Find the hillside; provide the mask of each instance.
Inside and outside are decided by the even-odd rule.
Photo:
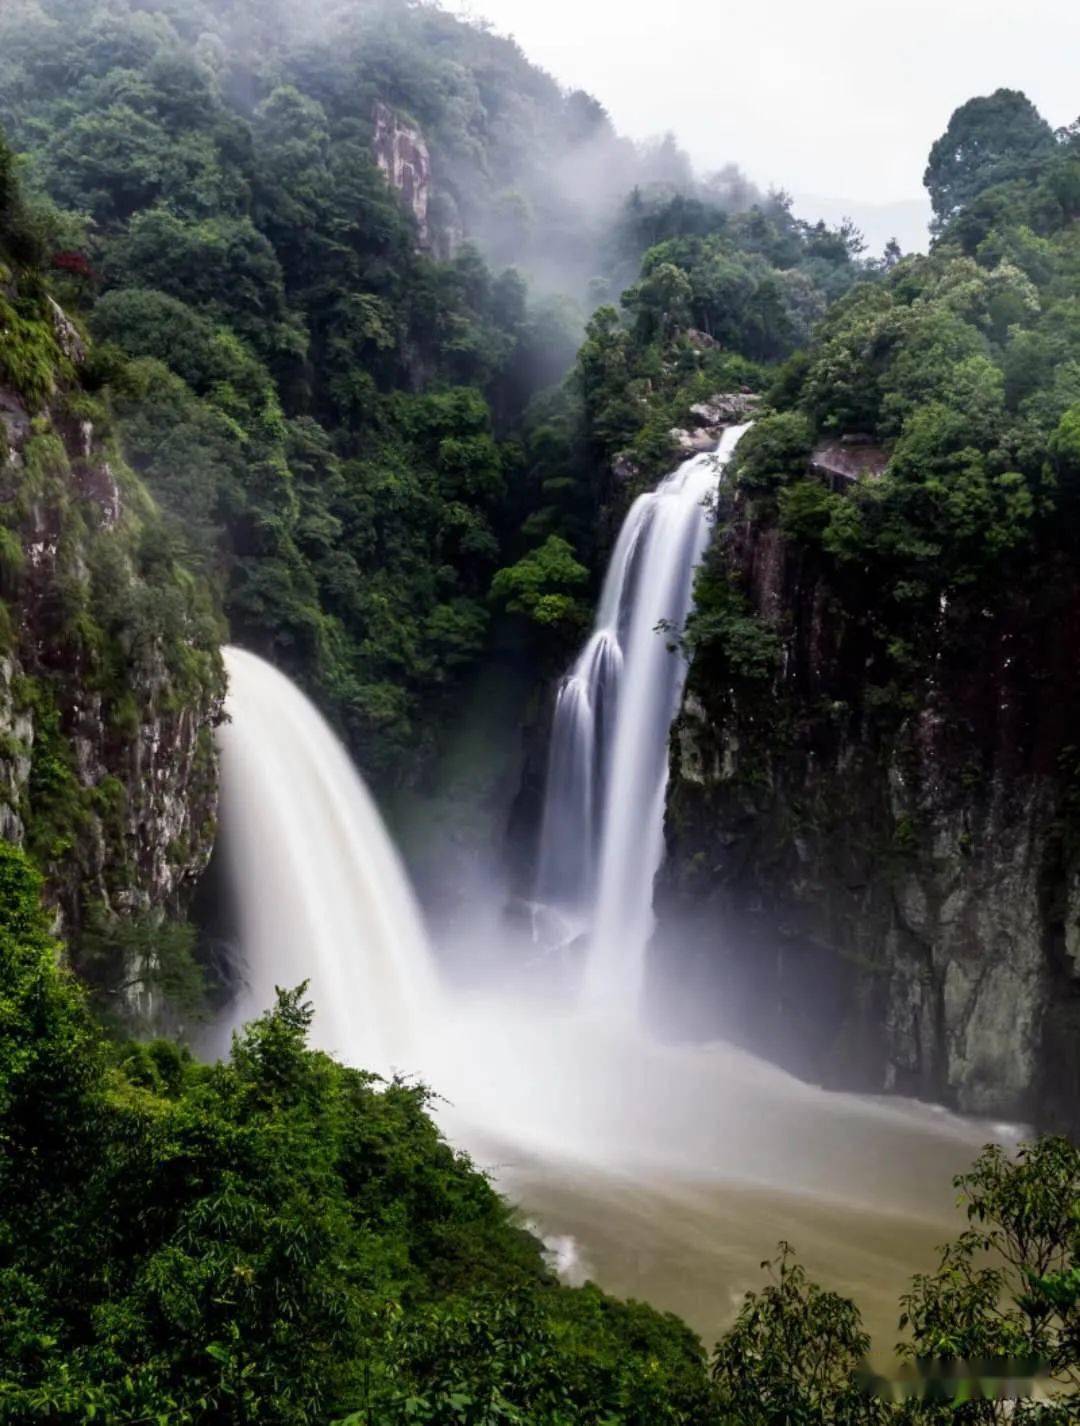
[[[589,94],[565,91],[507,39],[418,0],[7,0],[0,13],[0,771],[0,1426],[998,1426],[1067,1426],[1080,1410],[1080,1150],[1064,1135],[1022,1146],[1018,1129],[962,1122],[943,1108],[1077,1132],[1080,1059],[1080,128],[1054,132],[1020,92],[1004,90],[963,104],[928,157],[932,250],[871,256],[855,226],[799,219],[785,193],[759,194],[736,168],[695,176],[674,139],[628,144]],[[437,1085],[367,1072],[355,1005],[380,1024],[399,1005],[420,1064],[477,1068],[478,1102],[454,1106],[489,1153],[552,1162],[570,1198],[584,1187],[655,1296],[634,1227],[657,1201],[718,1237],[738,1271],[720,1293],[716,1344],[656,1307],[562,1282],[566,1240],[548,1240],[436,1126]],[[747,1251],[740,1220],[866,1238],[875,1272],[910,1267],[911,1226],[947,1228],[932,1186],[920,1183],[905,1217],[884,1181],[916,1144],[932,1165],[976,1161],[953,1182],[966,1218],[897,1304],[902,1363],[940,1380],[916,1395],[867,1374],[871,1343],[854,1300],[810,1280],[787,1241]],[[564,922],[535,893],[553,704],[598,690],[568,764],[592,840],[559,823],[552,835],[577,887],[591,889],[597,806],[618,744],[627,787],[615,892],[633,876],[635,963],[608,937],[600,1001],[577,993],[594,936],[580,894]],[[248,649],[261,740],[233,701],[231,734],[247,756],[239,798],[277,853],[232,879],[271,910],[307,897],[274,963],[297,973],[246,1026],[222,1016],[219,1057],[196,1058],[203,1018],[271,964],[238,933],[217,965],[210,944],[241,898],[215,874],[225,642]],[[411,804],[429,847],[424,890],[456,907],[473,982],[428,948],[406,875],[349,756],[386,803]],[[588,631],[620,525],[634,509],[615,600],[593,642],[603,677],[562,681]],[[1039,1389],[1018,1404],[969,1398],[968,1377],[999,1360]],[[656,754],[637,780],[643,738],[613,736],[635,647],[650,659],[633,720]],[[329,964],[346,1029],[329,1054],[304,977]],[[635,500],[674,470],[678,523]],[[686,627],[635,594],[696,594]],[[721,481],[710,459],[727,427],[750,424]],[[830,1118],[811,1189],[801,1175],[828,1100]],[[719,1032],[801,1075],[714,1044]],[[646,965],[644,1004],[621,993]]]
[[[106,1005],[141,1017],[168,976],[188,963],[183,940],[162,930],[163,918],[182,923],[195,882],[207,865],[215,832],[217,774],[211,734],[220,712],[223,680],[218,649],[222,627],[214,606],[177,549],[166,523],[118,446],[112,403],[101,387],[97,355],[49,292],[42,266],[49,243],[21,202],[10,153],[0,142],[0,478],[3,561],[0,678],[2,829],[4,840],[23,844],[48,878],[50,900],[67,935],[87,953],[81,968],[98,984]]]

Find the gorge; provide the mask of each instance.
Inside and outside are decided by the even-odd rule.
[[[0,5],[0,1426],[660,1426],[1065,1426],[1080,1412],[1080,322],[1080,126],[1054,128],[1018,89],[962,102],[927,156],[928,252],[871,251],[852,222],[811,221],[731,164],[700,172],[675,138],[629,139],[597,99],[538,69],[511,37],[429,0],[14,0]],[[1036,1361],[1035,1396],[1012,1404],[897,1399],[897,1364],[954,1381],[974,1358]],[[893,62],[875,17],[831,27],[827,4],[813,32],[875,49],[859,72],[877,77]],[[802,79],[769,92],[776,125],[813,124]],[[735,94],[702,71],[722,143]],[[934,122],[913,103],[903,142]],[[829,153],[870,139],[853,123]]]

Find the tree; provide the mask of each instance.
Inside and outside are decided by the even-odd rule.
[[[90,1090],[98,1069],[94,1048],[96,1038],[77,985],[57,964],[57,946],[49,936],[41,903],[42,882],[22,851],[6,842],[0,842],[0,1205],[29,1241],[36,1242],[46,1229],[47,1205],[53,1195],[76,1183],[85,1166],[85,1141],[82,1131]],[[62,1167],[57,1156],[66,1156],[67,1167]]]
[[[739,485],[750,491],[759,492],[772,491],[795,476],[804,474],[813,443],[813,426],[800,412],[769,413],[754,424],[740,443],[733,467]]]
[[[947,1418],[958,1426],[968,1423],[1040,1422],[1049,1426],[1076,1420],[1080,1395],[1080,1148],[1063,1138],[1048,1138],[1021,1148],[1014,1159],[997,1145],[986,1148],[970,1171],[955,1178],[971,1227],[945,1248],[935,1273],[918,1275],[903,1302],[901,1325],[910,1328],[911,1340],[902,1348],[907,1356],[949,1363],[982,1359],[1023,1359],[1046,1367],[1057,1395],[1051,1404],[1021,1402],[1014,1415],[1010,1403],[990,1401],[958,1405]]]
[[[510,612],[524,615],[535,624],[548,627],[562,626],[567,633],[580,629],[588,619],[588,610],[574,593],[587,583],[588,570],[577,561],[570,545],[558,535],[550,535],[543,544],[513,565],[498,571],[491,585],[491,597]]]
[[[939,229],[983,190],[1015,178],[1027,176],[1038,160],[1055,152],[1054,132],[1023,92],[1001,88],[989,96],[973,98],[953,112],[946,131],[933,145],[924,177]]]
[[[734,1325],[718,1345],[711,1365],[722,1419],[743,1426],[865,1426],[886,1419],[888,1407],[863,1395],[859,1371],[871,1344],[853,1302],[810,1282],[788,1243],[780,1243],[777,1258],[762,1265],[772,1279],[762,1291],[748,1293]]]
[[[40,881],[19,849],[0,842],[0,1423],[4,1426],[81,1426],[90,1421],[175,1423],[179,1426],[315,1426],[341,1416],[365,1424],[609,1421],[627,1426],[712,1426],[712,1394],[699,1341],[681,1322],[638,1304],[615,1303],[597,1289],[562,1290],[544,1265],[541,1248],[467,1158],[446,1144],[427,1111],[430,1095],[421,1085],[380,1082],[307,1047],[312,1011],[302,988],[278,993],[276,1006],[236,1036],[227,1062],[203,1066],[168,1041],[109,1043],[87,1013],[79,986],[59,966],[40,901]]]

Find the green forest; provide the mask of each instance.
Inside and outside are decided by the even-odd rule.
[[[1025,598],[1045,610],[1068,601],[1077,566],[1076,520],[1080,473],[1076,442],[1080,387],[1076,328],[1080,201],[1080,129],[1055,134],[1020,93],[1005,92],[963,106],[931,153],[925,179],[936,216],[937,236],[931,255],[900,260],[877,282],[863,282],[839,298],[819,325],[813,342],[780,366],[768,390],[768,410],[739,449],[736,480],[753,507],[825,568],[844,610],[857,615],[873,670],[863,694],[873,714],[902,713],[927,659],[940,651],[942,604],[962,606],[945,633],[950,651],[973,661],[986,613]],[[878,479],[836,490],[806,475],[812,449],[822,440],[854,436],[874,444],[888,458]],[[705,575],[693,639],[721,659],[727,658],[731,593],[714,574]],[[698,666],[703,685],[721,682],[703,659]],[[735,653],[748,674],[759,671],[754,659]]]
[[[934,235],[929,255],[869,254],[856,227],[798,219],[785,192],[760,193],[737,169],[702,179],[673,138],[631,144],[590,94],[562,89],[509,39],[413,0],[326,4],[310,15],[282,0],[7,0],[0,11],[0,1210],[0,1422],[148,1426],[573,1426],[877,1426],[878,1422],[1066,1424],[1080,1420],[1080,1149],[1064,1133],[1035,1138],[1014,1156],[990,1146],[955,1183],[966,1223],[897,1306],[899,1353],[918,1392],[867,1377],[868,1340],[857,1304],[807,1278],[795,1245],[763,1243],[760,1279],[717,1344],[649,1305],[562,1284],[523,1217],[430,1117],[439,1086],[378,1078],[310,1047],[307,986],[286,987],[215,1064],[194,1055],[189,1032],[214,980],[188,921],[214,840],[212,736],[224,692],[220,647],[235,641],[278,664],[315,698],[377,790],[416,789],[439,767],[444,731],[469,679],[498,655],[532,671],[536,702],[587,631],[619,518],[676,460],[695,407],[731,396],[757,412],[714,510],[716,536],[696,580],[696,613],[670,636],[691,659],[689,690],[707,719],[738,736],[747,797],[776,776],[771,760],[856,737],[874,761],[904,755],[930,699],[960,798],[997,776],[999,726],[985,710],[1004,688],[1029,721],[1002,724],[1012,757],[1055,781],[1046,887],[1062,966],[1080,944],[1055,896],[1080,850],[1080,603],[1080,127],[1054,131],[1022,93],[1006,90],[962,104],[927,158]],[[824,595],[842,677],[777,693],[793,619],[757,606],[737,540],[753,525]],[[1006,1358],[1038,1364],[1048,1391],[1014,1406],[926,1388],[920,1366]],[[379,164],[386,114],[435,175],[418,208]],[[869,480],[823,475],[822,448],[868,452]],[[901,864],[922,833],[904,814],[886,852]],[[982,676],[1006,627],[1017,663]],[[1058,1028],[1073,1038],[1075,995]]]
[[[487,648],[493,621],[508,604],[555,637],[579,632],[596,552],[597,458],[621,442],[662,464],[671,414],[718,387],[755,379],[755,363],[786,357],[858,272],[856,236],[802,226],[780,196],[737,215],[688,189],[688,163],[673,145],[629,153],[594,100],[562,92],[511,44],[425,6],[396,3],[343,7],[339,29],[312,37],[267,5],[68,4],[6,7],[0,22],[0,125],[25,163],[24,180],[48,237],[53,288],[94,339],[92,384],[107,391],[128,460],[161,505],[188,566],[207,576],[237,637],[274,656],[333,708],[365,770],[407,781],[432,738],[459,677]],[[418,249],[416,220],[389,189],[371,153],[375,97],[422,125],[469,231],[492,235],[483,250],[464,242],[446,262]],[[582,162],[607,172],[609,190],[576,207],[559,166],[577,147]],[[585,322],[601,297],[631,284],[647,251],[642,277],[626,297],[634,312],[632,349],[624,350],[617,309],[601,307],[578,358]],[[701,354],[675,332],[691,317],[723,350]],[[648,401],[652,419],[639,430],[638,396]],[[534,254],[557,263],[559,290]],[[560,385],[577,361],[582,377]]]

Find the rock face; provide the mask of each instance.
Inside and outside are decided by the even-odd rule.
[[[888,462],[889,452],[883,447],[868,439],[854,440],[848,436],[838,440],[823,442],[812,452],[810,463],[810,470],[834,489],[841,489],[855,482],[882,474]]]
[[[818,1080],[870,1091],[891,1090],[949,1103],[967,1111],[1077,1127],[1080,1122],[1080,758],[1075,747],[1080,718],[1080,591],[1050,571],[1040,599],[1018,596],[1000,617],[973,606],[942,607],[930,672],[915,697],[895,709],[877,709],[867,687],[870,655],[866,632],[846,615],[813,557],[736,501],[721,538],[723,561],[783,643],[776,679],[753,695],[733,679],[722,687],[695,674],[674,735],[667,824],[668,858],[657,891],[662,942],[685,988],[682,1010],[709,1001],[711,1024]],[[876,459],[864,446],[851,455]]]
[[[422,132],[417,126],[405,122],[387,104],[376,102],[373,113],[374,130],[373,152],[378,165],[415,219],[421,246],[427,248],[432,244],[429,224],[429,208],[432,192],[432,166],[429,148]]]
[[[158,516],[129,472],[118,473],[75,386],[58,383],[50,400],[33,408],[19,391],[0,383],[0,616],[0,836],[26,845],[43,870],[60,931],[75,945],[86,917],[178,912],[212,851],[218,792],[212,729],[221,716],[223,677],[213,635],[191,608],[190,583],[148,573],[148,549]],[[58,307],[53,314],[57,345],[74,366],[85,358],[80,336]]]
[[[630,452],[619,452],[613,458],[611,464],[611,476],[617,486],[633,486],[642,479],[643,473],[641,465]]]
[[[735,393],[718,393],[705,402],[689,407],[694,429],[673,428],[670,434],[675,453],[683,458],[715,450],[726,426],[742,423],[750,419],[760,402],[760,396],[747,392]]]
[[[743,423],[752,417],[760,403],[761,397],[748,391],[734,393],[719,393],[712,396],[708,401],[691,406],[690,413],[698,428],[713,428]]]
[[[707,428],[690,431],[680,428],[673,428],[670,432],[672,443],[677,454],[682,458],[715,450],[719,439],[719,433]]]

